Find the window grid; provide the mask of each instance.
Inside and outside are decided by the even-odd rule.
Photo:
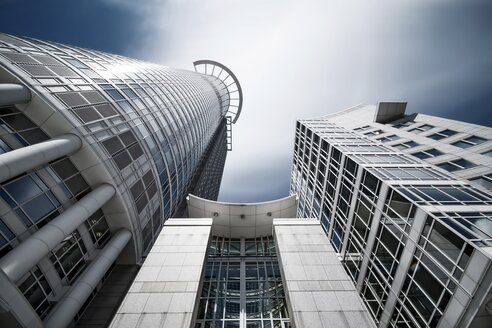
[[[392,134],[393,135],[386,136],[379,138],[375,139],[378,140],[384,143],[394,141],[400,139],[400,137],[396,135]]]
[[[487,141],[489,141],[487,139],[476,136],[472,136],[468,137],[459,141],[452,143],[452,145],[462,148],[469,148],[478,145]]]
[[[468,179],[472,182],[473,183],[474,183],[487,189],[492,189],[492,174],[488,174],[477,177]]]
[[[54,265],[60,277],[68,284],[72,283],[75,279],[80,274],[87,264],[86,256],[87,252],[79,233],[76,231],[69,235],[53,250],[50,258]]]
[[[413,141],[408,141],[406,142],[394,145],[392,145],[390,146],[400,150],[404,150],[415,147],[419,146],[419,144]]]
[[[476,164],[462,158],[459,159],[447,162],[436,164],[439,167],[450,172],[471,168],[476,166]]]
[[[417,322],[419,327],[427,327],[432,328],[437,327],[440,319],[456,288],[456,284],[452,282],[447,275],[430,261],[421,251],[417,250],[414,256],[408,272],[397,303],[397,308],[402,309]],[[392,322],[397,321],[398,318],[393,317]]]
[[[379,129],[372,131],[370,131],[363,134],[369,137],[376,136],[381,134],[385,132]]]
[[[416,163],[416,161],[410,158],[405,155],[397,154],[368,154],[360,155],[356,154],[352,155],[363,163],[372,164],[399,164]]]
[[[440,140],[449,137],[458,133],[458,132],[453,130],[447,129],[440,131],[426,137],[436,140]]]
[[[492,213],[486,212],[456,213],[458,212],[448,212],[444,213],[434,213],[434,216],[439,219],[445,224],[452,229],[470,243],[480,246],[488,247],[492,246]]]
[[[427,124],[425,124],[418,127],[414,128],[408,131],[410,132],[419,133],[427,131],[433,128],[434,128],[434,126]]]
[[[261,237],[248,239],[231,239],[223,237],[213,236],[209,246],[208,259],[205,269],[204,280],[199,301],[196,328],[205,327],[252,327],[265,328],[270,327],[291,328],[279,265],[277,261],[274,242],[272,236]]]
[[[393,125],[394,128],[401,128],[408,127],[414,124],[415,122],[411,120],[403,122]]]
[[[38,229],[52,219],[59,215],[58,209],[61,205],[48,187],[39,177],[36,173],[26,174],[3,183],[0,189],[0,196],[8,203],[25,225],[27,228],[35,225]]]
[[[26,275],[17,282],[17,286],[29,302],[41,319],[45,318],[47,314],[54,305],[49,299],[53,296],[52,294],[52,290],[46,279],[44,275],[37,266],[34,266]]]
[[[456,283],[458,283],[464,271],[473,251],[473,247],[468,243],[453,232],[445,225],[430,216],[428,216],[422,233],[419,239],[419,245],[424,249],[426,254],[432,259],[439,264],[441,268],[454,278]],[[445,218],[442,222],[446,222]]]
[[[434,186],[430,185],[428,186],[406,186],[397,188],[402,194],[419,204],[448,205],[462,205],[481,204],[485,205],[492,204],[492,198],[488,195],[476,189],[469,186],[449,185],[451,186]]]
[[[428,167],[382,167],[380,168],[372,168],[369,170],[379,177],[384,180],[447,180],[448,177],[432,168]]]
[[[423,159],[435,157],[445,154],[440,151],[436,149],[432,148],[430,149],[429,149],[414,153],[410,154],[420,159]]]

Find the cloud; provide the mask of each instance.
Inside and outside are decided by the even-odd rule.
[[[343,1],[281,1],[277,0],[223,1],[152,1],[143,3],[126,0],[105,0],[109,5],[120,6],[141,14],[141,37],[137,45],[129,44],[128,51],[131,55],[170,66],[191,69],[193,60],[212,59],[227,65],[238,77],[244,92],[243,112],[233,132],[233,151],[228,155],[220,199],[243,199],[267,200],[287,193],[296,119],[320,116],[360,103],[375,103],[381,99],[409,100],[409,111],[446,115],[450,106],[491,92],[492,79],[489,75],[492,55],[491,22],[487,15],[491,6],[483,0],[469,4],[440,1]]]

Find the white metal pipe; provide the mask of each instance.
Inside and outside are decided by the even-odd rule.
[[[99,282],[131,238],[131,234],[129,230],[125,229],[121,229],[114,234],[107,244],[101,251],[79,279],[75,283],[62,299],[58,303],[44,323],[46,328],[61,328],[68,327],[71,322],[95,288]]]
[[[113,197],[115,193],[115,188],[111,185],[107,184],[103,184],[98,187],[44,226],[3,257],[0,261],[0,267],[9,278],[15,283],[45,256],[61,242],[81,224]]]
[[[73,134],[66,134],[55,138],[1,154],[0,155],[0,183],[39,166],[74,152],[81,148],[82,142],[78,136]]]
[[[31,95],[29,89],[23,85],[17,84],[0,84],[0,106],[11,105],[19,103],[23,103],[27,102],[31,99]]]

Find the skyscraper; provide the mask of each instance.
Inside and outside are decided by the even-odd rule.
[[[62,327],[78,320],[87,323],[105,325],[135,274],[166,219],[179,214],[180,205],[189,191],[214,200],[217,196],[227,151],[231,146],[231,125],[237,121],[242,108],[242,92],[238,80],[228,68],[217,62],[202,60],[194,63],[196,72],[174,69],[105,53],[32,39],[0,34],[0,252],[1,322],[9,325]],[[99,317],[81,319],[82,313],[94,297],[102,296]],[[112,283],[109,293],[98,293],[106,280]]]
[[[489,327],[492,317],[491,305],[492,269],[492,195],[487,190],[487,181],[491,168],[492,129],[475,125],[418,114],[405,115],[406,103],[382,103],[377,106],[360,105],[341,112],[316,119],[297,121],[291,185],[291,193],[299,196],[298,217],[314,217],[318,219],[375,321],[379,327]]]

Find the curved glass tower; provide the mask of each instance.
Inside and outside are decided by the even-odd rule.
[[[0,253],[0,289],[9,291],[1,296],[3,303],[17,305],[1,310],[0,321],[27,326],[62,326],[80,318],[85,307],[114,267],[139,264],[168,217],[180,215],[180,205],[189,191],[206,198],[216,199],[227,152],[231,147],[231,125],[237,121],[242,107],[242,90],[234,74],[223,65],[212,61],[195,61],[195,72],[161,66],[110,54],[32,39],[0,34]]]

